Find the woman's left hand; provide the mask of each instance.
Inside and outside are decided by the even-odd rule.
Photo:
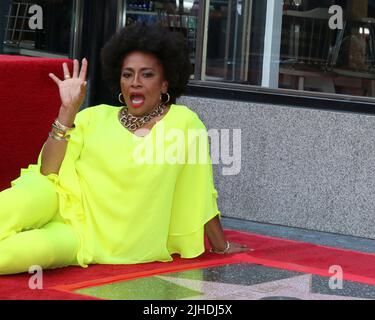
[[[226,254],[230,254],[244,252],[250,252],[255,250],[252,248],[250,248],[246,245],[233,242],[229,242],[229,248],[226,253]]]
[[[214,253],[221,254],[231,254],[245,252],[250,252],[255,250],[246,246],[246,245],[233,242],[227,242],[227,247],[223,250],[222,251],[216,250],[212,248],[210,251]]]

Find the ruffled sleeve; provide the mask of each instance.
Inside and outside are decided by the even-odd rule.
[[[70,134],[70,139],[67,145],[67,149],[58,174],[53,173],[45,176],[48,179],[55,185],[55,189],[59,196],[59,211],[61,216],[65,222],[71,224],[81,242],[81,249],[83,248],[84,238],[80,221],[85,219],[82,203],[82,199],[78,175],[77,175],[75,163],[79,158],[84,145],[85,135],[87,132],[90,120],[91,110],[88,108],[82,110],[77,114],[74,122],[76,127]],[[34,171],[40,174],[41,160],[42,153],[45,146],[44,144],[41,151],[39,154],[37,164],[32,164],[26,169],[21,169],[21,175],[27,171]],[[81,266],[86,266],[85,259],[82,255],[83,250],[79,250],[78,257],[77,255],[78,261]]]
[[[178,253],[184,258],[192,258],[198,256],[204,252],[204,227],[205,223],[220,214],[217,205],[217,190],[215,189],[212,168],[212,164],[210,156],[207,129],[195,113],[194,113],[186,132],[186,150],[185,163],[182,168],[177,179],[174,192],[172,210],[167,247],[170,254]]]

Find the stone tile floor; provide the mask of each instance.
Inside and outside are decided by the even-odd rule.
[[[375,253],[375,240],[329,233],[321,232],[310,230],[273,225],[265,224],[238,219],[227,218],[223,217],[222,219],[222,223],[225,228],[256,233],[258,234],[282,238],[299,241],[312,243],[327,246],[358,251],[362,252]]]
[[[131,280],[77,290],[76,293],[107,299],[122,300],[241,300],[275,300],[358,300],[375,298],[375,287],[347,281],[343,282],[342,289],[330,289],[328,278],[319,276],[249,264],[234,264],[229,265],[174,273]]]
[[[106,299],[127,300],[352,300],[375,299],[375,286],[348,281],[343,281],[342,288],[332,287],[328,278],[314,275],[243,263],[180,272],[114,283],[97,287],[81,289],[75,292]],[[224,228],[252,232],[260,234],[340,248],[350,249],[358,251],[375,253],[375,240],[366,239],[280,226],[270,225],[223,217],[222,221]]]

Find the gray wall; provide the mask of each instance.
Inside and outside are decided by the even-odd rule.
[[[198,113],[208,129],[241,129],[241,157],[241,170],[238,175],[228,176],[222,175],[223,162],[214,166],[215,183],[219,193],[218,204],[223,216],[240,218],[258,222],[303,228],[375,239],[375,116],[268,105],[264,104],[227,101],[184,96],[178,102],[187,106]]]

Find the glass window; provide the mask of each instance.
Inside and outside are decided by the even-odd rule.
[[[264,24],[264,15],[258,16],[253,16],[260,12],[264,14],[264,1],[230,1],[217,0],[215,1],[210,1],[207,26],[208,31],[207,40],[207,54],[202,69],[202,77],[204,80],[227,81],[260,85],[261,81],[261,64],[263,52]]]
[[[158,22],[167,27],[171,30],[183,33],[188,44],[189,52],[192,64],[194,65],[195,61],[197,37],[197,19],[199,7],[199,1],[193,0],[180,0],[148,1],[128,0],[126,3],[126,11],[125,25],[129,25],[135,22],[140,22],[150,24]]]
[[[23,0],[21,1],[7,1],[7,9],[4,5],[2,9],[5,13],[2,20],[3,32],[3,42],[2,53],[11,54],[31,55],[42,56],[70,56],[72,48],[73,24],[74,21],[73,16],[74,0]]]
[[[375,0],[262,0],[208,0],[209,4],[206,26],[208,33],[201,68],[201,79],[207,81],[222,81],[261,86],[269,88],[352,95],[368,97],[375,97]]]

